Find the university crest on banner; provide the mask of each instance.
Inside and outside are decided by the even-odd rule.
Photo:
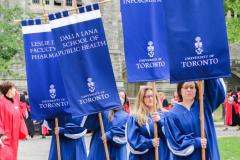
[[[93,4],[85,7],[81,7],[78,9],[79,13],[70,15],[67,11],[55,13],[49,15],[50,23],[56,44],[56,48],[60,51],[61,55],[58,60],[66,91],[70,106],[74,113],[78,115],[85,115],[99,112],[119,107],[121,106],[111,64],[107,43],[98,4]]]
[[[209,1],[205,0],[164,0],[164,9],[166,17],[167,37],[168,51],[170,59],[170,81],[173,83],[185,81],[200,80],[222,77],[227,77],[231,75],[228,43],[223,4],[223,0],[213,0]]]
[[[31,109],[32,119],[43,119],[52,118],[68,114],[69,104],[66,96],[61,74],[56,58],[60,55],[55,46],[50,26],[49,24],[42,24],[40,19],[34,20],[22,20],[22,30],[23,34],[25,55],[27,80],[29,97]]]
[[[124,39],[124,45],[128,82],[140,82],[149,81],[164,80],[169,79],[169,69],[167,49],[166,42],[166,30],[162,2],[161,0],[143,1],[120,0],[121,6],[122,23],[123,27]]]

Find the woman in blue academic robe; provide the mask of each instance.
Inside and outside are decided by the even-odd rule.
[[[98,114],[95,114],[87,116],[84,125],[88,130],[92,131],[92,135],[88,157],[88,160],[95,160],[96,158],[99,160],[106,160],[106,157],[103,143],[106,141],[108,145],[109,157],[113,160],[123,160],[127,159],[126,139],[125,132],[125,128],[128,118],[129,118],[128,113],[125,112],[122,107],[118,108],[111,111],[106,111],[102,112],[102,116],[106,139],[102,136],[100,125],[99,121]]]
[[[159,159],[163,160],[168,159],[169,152],[167,147],[166,146],[165,142],[163,135],[161,131],[161,125],[159,122],[158,129],[158,137],[160,137],[160,141],[159,143],[159,138],[154,138],[154,124],[152,116],[152,114],[156,114],[155,110],[154,109],[153,96],[153,92],[151,87],[141,87],[136,99],[136,103],[133,114],[130,118],[127,124],[127,143],[128,141],[130,151],[129,160],[154,160],[155,156],[155,152],[154,148],[155,146],[159,146]],[[156,97],[157,106],[159,105],[158,98]],[[160,147],[159,145],[160,142]]]
[[[98,115],[99,114],[94,114],[85,117],[84,127],[85,127],[92,132],[92,136],[90,144],[89,152],[88,155],[87,160],[106,160],[106,156],[105,154],[103,142],[101,138],[102,137],[99,120]],[[104,124],[105,133],[108,128],[108,111],[104,111],[106,112],[102,112],[103,126]]]
[[[70,116],[65,116],[67,117],[60,118],[58,119],[59,123],[59,125],[58,129],[55,129],[55,132],[59,132],[60,143],[61,157],[62,160],[86,160],[87,158],[86,148],[85,144],[84,137],[83,137],[87,131],[85,128],[81,127],[82,125],[82,117],[77,117],[73,118]],[[58,159],[57,154],[56,135],[55,137],[55,133],[52,137],[52,138],[49,155],[48,159],[51,160],[56,160]],[[54,120],[50,120],[52,121],[49,121],[49,125],[54,131]]]
[[[180,102],[176,104],[170,112],[166,114],[164,118],[160,118],[162,123],[164,132],[167,142],[168,146],[171,151],[171,155],[173,160],[201,160],[201,148],[206,148],[206,159],[216,160],[220,160],[220,158],[217,141],[216,134],[213,121],[212,113],[217,109],[220,104],[224,102],[225,96],[225,89],[223,81],[219,79],[213,79],[211,80],[205,80],[204,95],[204,110],[205,122],[204,120],[206,138],[201,139],[200,130],[200,119],[199,106],[200,106],[198,98],[199,92],[198,86],[196,82],[185,82],[177,84],[177,90],[180,100]]]
[[[108,128],[106,133],[106,139],[103,138],[105,137],[102,137],[103,141],[107,141],[110,159],[117,160],[126,160],[127,158],[127,150],[126,145],[127,143],[125,133],[125,128],[128,118],[129,118],[128,113],[127,113],[122,109],[124,108],[119,108],[109,112],[108,121]]]

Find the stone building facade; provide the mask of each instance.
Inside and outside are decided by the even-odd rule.
[[[115,77],[117,84],[118,88],[124,88],[123,71],[124,67],[123,44],[121,26],[121,19],[119,8],[119,0],[112,0],[112,1],[104,3],[100,5],[106,36],[110,53],[112,63]],[[1,0],[0,3],[6,7],[14,7],[16,4],[28,12],[36,14],[36,15],[40,15],[44,13],[50,13],[58,11],[65,10],[73,8],[74,2],[71,0],[25,0],[21,1],[9,0]],[[26,76],[23,72],[25,69],[24,62],[24,58],[18,55],[14,56],[14,64],[10,69],[15,72],[19,72],[20,74]],[[77,0],[78,6],[82,4],[84,5],[92,2],[94,3],[99,1],[81,0]],[[15,82],[20,85],[20,89],[26,88],[26,83],[24,83],[24,79],[20,79],[21,83]],[[6,78],[4,74],[5,79],[11,79],[11,77]]]
[[[125,65],[123,39],[122,24],[120,12],[120,0],[111,0],[111,1],[104,3],[100,5],[103,21],[105,31],[109,48],[112,63],[115,77],[117,84],[118,88],[125,88],[130,96],[134,97],[138,91],[140,85],[146,85],[143,83],[131,84],[127,83],[126,74],[126,69]],[[57,11],[62,10],[73,8],[73,0],[24,0],[20,1],[12,0],[0,0],[0,4],[1,4],[7,7],[12,7],[17,5],[29,12],[34,13],[40,15],[44,12],[49,13]],[[232,78],[226,80],[231,88],[233,86],[239,85],[239,81],[240,73],[239,69],[240,67],[240,58],[239,54],[240,50],[240,45],[230,45],[231,55],[231,59],[233,67]],[[175,85],[171,85],[168,81],[162,81],[157,84],[158,91],[164,91],[169,99],[176,87]],[[25,69],[23,57],[16,55],[14,59],[15,64],[13,66],[11,70],[22,73],[25,77]],[[24,78],[17,81],[17,85],[19,84],[20,89],[26,89],[26,81]],[[99,0],[77,0],[78,5],[98,2]],[[42,1],[44,4],[44,10],[43,8]]]

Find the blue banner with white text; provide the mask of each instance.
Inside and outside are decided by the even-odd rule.
[[[62,79],[60,70],[58,66],[57,57],[59,57],[59,54],[55,47],[55,45],[52,34],[51,29],[49,24],[41,24],[41,19],[34,20],[26,20],[22,21],[22,30],[23,34],[25,55],[27,80],[29,99],[31,109],[32,119],[44,119],[57,117],[62,116],[68,114],[69,104],[65,92]]]
[[[57,13],[49,15],[50,23],[56,44],[57,49],[61,51],[61,55],[58,60],[63,78],[64,84],[69,102],[70,106],[74,108],[74,112],[79,115],[86,115],[116,108],[121,106],[117,89],[114,77],[105,34],[98,4],[88,5],[88,6],[79,8],[79,14],[68,15],[67,11]]]
[[[128,82],[141,82],[148,81],[165,80],[169,79],[169,66],[166,42],[166,32],[164,16],[162,0],[140,1],[120,0],[121,6],[122,23],[123,27],[124,39],[124,44],[126,64]]]
[[[170,64],[170,79],[171,83],[186,81],[199,80],[222,77],[227,77],[231,75],[228,43],[225,20],[223,2],[222,0],[210,0],[212,1],[204,0],[164,0],[164,8],[166,19],[168,52],[171,59]]]

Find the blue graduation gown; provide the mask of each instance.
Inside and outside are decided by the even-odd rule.
[[[126,128],[127,134],[127,140],[130,151],[129,160],[154,160],[155,156],[155,153],[154,148],[152,142],[153,137],[154,139],[154,124],[149,114],[148,119],[148,123],[140,127],[135,116],[131,116],[127,124],[127,130]],[[169,151],[165,143],[166,142],[164,139],[163,134],[161,131],[161,124],[159,121],[158,126],[158,137],[160,138],[159,155],[159,159],[163,160],[168,159],[169,153]]]
[[[83,136],[84,136],[87,130],[86,129],[81,127],[80,124],[81,126],[82,117],[74,118],[70,116],[66,116],[66,117],[58,119],[59,123],[59,135],[60,141],[61,155],[61,159],[66,160],[86,160],[87,158],[86,148],[85,143]],[[49,155],[48,160],[57,160],[57,154],[56,137],[57,136],[53,135],[52,138]],[[54,121],[49,121],[49,125],[54,131]]]
[[[89,153],[87,159],[88,160],[97,160],[95,159],[102,160],[106,160],[106,159],[103,142],[101,138],[102,136],[99,122],[98,115],[99,114],[94,114],[87,117],[87,118],[84,126],[88,129],[92,131],[93,131],[92,137],[91,139]],[[108,128],[108,111],[104,111],[106,112],[102,112],[103,126],[104,124],[105,133]]]
[[[201,160],[200,125],[199,101],[198,100],[194,102],[189,110],[180,104],[176,104],[169,113],[166,113],[165,117],[161,119],[164,129],[164,133],[166,137],[168,146],[171,151],[172,155],[171,159],[176,160]],[[206,159],[216,160],[220,160],[220,158],[217,141],[214,125],[213,121],[212,114],[217,108],[220,104],[224,102],[225,96],[225,90],[223,82],[219,79],[212,80],[205,80],[204,97],[204,113],[205,119],[204,123],[205,127],[205,133],[207,140]]]
[[[109,122],[108,127],[108,131],[107,129],[106,135],[110,157],[110,159],[115,160],[127,160],[127,153],[126,142],[127,144],[125,133],[125,128],[127,121],[129,117],[127,113],[126,112],[122,110],[119,110],[115,112],[113,119]]]

